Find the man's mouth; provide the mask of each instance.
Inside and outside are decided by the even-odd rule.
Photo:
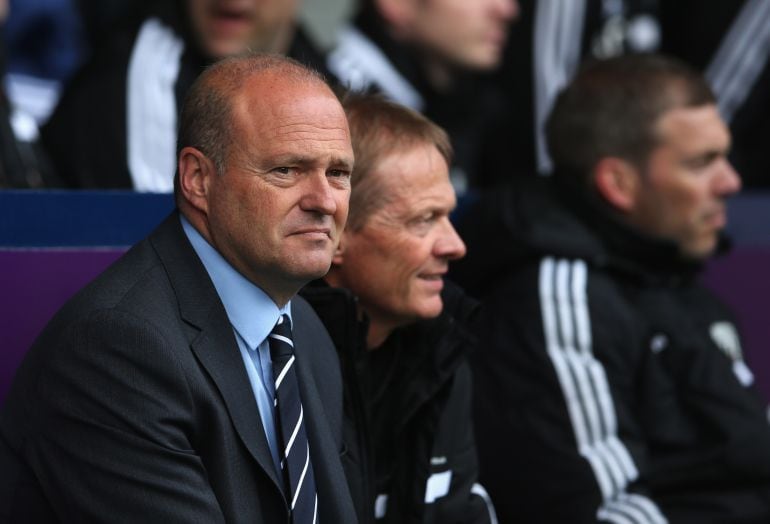
[[[291,236],[301,236],[310,238],[325,239],[331,239],[331,230],[328,228],[305,228],[296,231],[291,234]]]
[[[235,7],[221,6],[213,6],[210,11],[210,15],[216,27],[223,30],[236,29],[250,24],[250,13],[248,9]]]
[[[717,229],[721,229],[725,227],[727,222],[727,218],[726,213],[724,209],[717,209],[710,212],[705,215],[705,220],[708,225]]]

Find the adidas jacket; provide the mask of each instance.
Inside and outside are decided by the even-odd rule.
[[[485,490],[477,483],[478,469],[471,414],[471,374],[466,358],[474,340],[466,327],[476,304],[449,283],[443,293],[444,311],[438,318],[415,323],[395,331],[384,346],[375,351],[367,352],[365,342],[369,322],[358,314],[355,298],[346,290],[317,283],[305,288],[301,294],[313,307],[326,326],[340,354],[344,381],[345,441],[348,452],[342,457],[354,499],[369,501],[358,508],[360,522],[407,524],[497,524],[495,514]]]
[[[726,307],[696,280],[699,268],[680,261],[673,246],[639,235],[594,208],[571,205],[547,190],[494,196],[504,213],[500,230],[509,232],[507,238],[496,237],[497,243],[516,245],[505,265],[500,263],[484,304],[480,348],[473,361],[481,482],[488,488],[502,522],[521,523],[750,523],[770,522],[770,430],[764,404],[752,388],[752,374],[743,359],[737,325]]]

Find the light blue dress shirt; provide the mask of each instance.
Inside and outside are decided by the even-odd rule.
[[[207,271],[223,304],[236,336],[237,342],[257,404],[260,416],[277,472],[280,472],[279,450],[274,418],[274,386],[272,364],[267,337],[282,314],[287,314],[291,319],[290,302],[280,309],[265,292],[247,279],[228,263],[197,231],[185,218],[181,217],[183,229]]]

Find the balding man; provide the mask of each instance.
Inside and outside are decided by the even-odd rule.
[[[339,367],[328,335],[310,308],[293,294],[305,283],[326,274],[347,215],[353,157],[345,113],[328,87],[317,75],[289,59],[263,54],[226,59],[206,71],[193,86],[181,116],[176,195],[178,211],[71,301],[57,315],[29,351],[0,417],[0,515],[14,522],[80,521],[139,522],[356,522],[356,518],[340,461],[342,393]]]

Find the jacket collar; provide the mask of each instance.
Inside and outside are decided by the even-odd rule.
[[[705,261],[689,259],[681,255],[678,245],[672,241],[651,236],[622,221],[599,197],[591,194],[582,197],[576,196],[574,191],[566,191],[559,184],[555,184],[557,197],[560,202],[580,219],[600,240],[604,247],[604,253],[599,255],[597,262],[635,274],[648,280],[671,282],[690,280],[695,277],[702,271]]]
[[[477,302],[464,294],[458,286],[446,280],[442,296],[444,308],[441,314],[434,319],[420,321],[394,331],[379,351],[398,351],[406,339],[410,340],[409,347],[401,353],[398,367],[413,376],[401,396],[406,420],[422,403],[431,398],[454,374],[474,342],[469,326],[474,319],[479,308]],[[312,305],[330,333],[345,366],[354,366],[361,372],[361,366],[371,365],[369,355],[365,348],[368,318],[358,312],[357,299],[348,289],[331,287],[321,278],[305,287],[300,294]]]

